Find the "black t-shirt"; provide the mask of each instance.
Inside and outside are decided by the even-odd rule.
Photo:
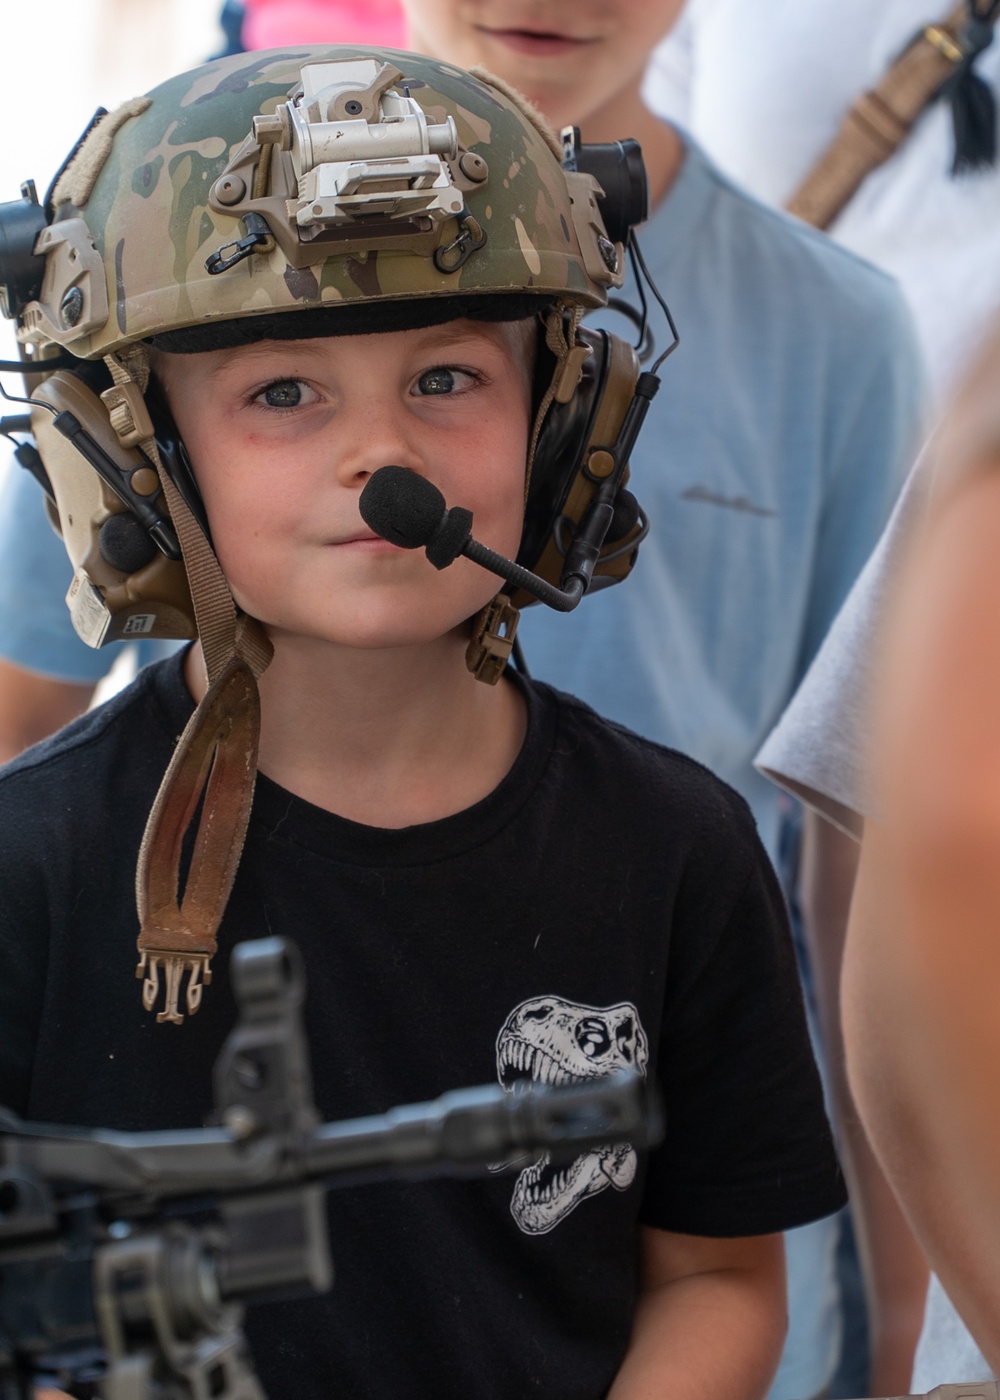
[[[526,742],[511,772],[488,798],[452,818],[399,831],[364,827],[317,808],[260,777],[246,846],[201,1010],[178,1028],[143,1012],[135,969],[134,869],[143,826],[175,741],[192,709],[177,658],[146,670],[127,691],[0,772],[0,1101],[30,1120],[135,1129],[197,1126],[211,1109],[210,1067],[236,1015],[225,972],[234,942],[279,933],[300,946],[307,974],[306,1020],[318,1108],[326,1119],[359,1116],[501,1077],[582,1078],[628,1063],[656,1074],[665,1099],[667,1138],[652,1155],[621,1148],[584,1155],[560,1174],[533,1164],[514,1176],[354,1186],[327,1197],[336,1282],[330,1295],[251,1308],[247,1328],[263,1386],[273,1400],[329,1396],[594,1400],[608,1389],[626,1347],[634,1298],[637,1225],[710,1236],[757,1235],[797,1226],[840,1207],[844,1198],[807,1035],[781,896],[744,802],[695,762],[602,721],[584,706],[539,684],[524,684],[530,717]]]

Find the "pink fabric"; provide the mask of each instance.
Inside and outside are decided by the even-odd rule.
[[[249,50],[307,43],[371,43],[377,46],[400,48],[405,46],[403,16],[398,0],[245,0],[246,15],[243,27],[243,42]]]

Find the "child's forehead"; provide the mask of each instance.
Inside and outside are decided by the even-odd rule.
[[[241,346],[189,355],[167,355],[167,361],[196,363],[209,374],[220,374],[229,369],[292,361],[303,363],[335,360],[349,362],[353,359],[385,356],[386,360],[463,345],[501,348],[504,352],[514,353],[517,344],[523,342],[525,322],[489,322],[463,318],[426,327],[359,334],[308,337],[300,339],[262,339]]]

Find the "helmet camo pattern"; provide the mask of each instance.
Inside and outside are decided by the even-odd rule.
[[[528,292],[586,307],[604,304],[608,286],[620,284],[621,251],[608,241],[594,200],[600,189],[591,176],[562,170],[553,135],[503,85],[427,58],[392,50],[337,47],[235,55],[174,78],[105,119],[92,131],[56,187],[56,220],[42,234],[35,251],[48,255],[42,292],[25,310],[19,336],[37,344],[55,341],[80,356],[97,357],[157,333],[211,321],[364,301]],[[222,271],[208,269],[240,251],[240,239],[253,246]],[[333,167],[343,149],[351,159]]]

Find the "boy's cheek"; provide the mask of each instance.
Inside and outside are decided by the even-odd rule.
[[[438,56],[453,61],[455,44],[459,37],[473,32],[481,7],[475,0],[403,0],[402,7],[407,27],[407,40],[427,45],[434,45]]]

